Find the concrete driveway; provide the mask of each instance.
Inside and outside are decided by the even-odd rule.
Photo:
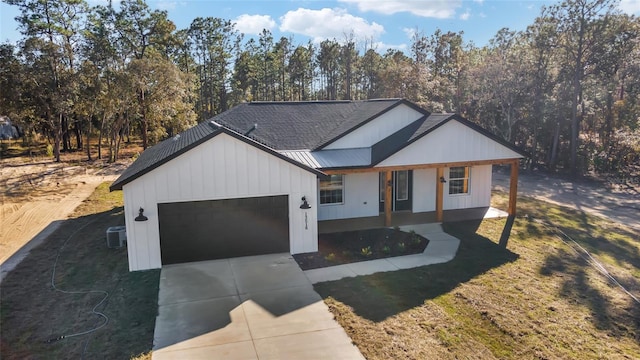
[[[336,321],[301,269],[289,254],[275,254],[165,266],[161,272],[159,298],[159,312],[155,326],[153,359],[346,359],[364,359],[345,332]]]

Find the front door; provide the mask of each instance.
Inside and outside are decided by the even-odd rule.
[[[393,198],[392,211],[412,210],[412,170],[404,170],[402,171],[394,171],[392,174],[392,194]],[[385,174],[381,172],[379,175],[379,200],[380,198],[379,207],[379,211],[384,213],[385,191]]]

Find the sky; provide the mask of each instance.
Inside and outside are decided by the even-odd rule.
[[[271,0],[256,1],[240,0],[147,0],[147,4],[153,9],[165,10],[178,29],[187,28],[195,17],[215,17],[234,21],[237,29],[248,37],[256,37],[265,28],[271,31],[276,42],[281,37],[293,37],[295,45],[305,43],[309,40],[317,43],[325,39],[343,40],[346,34],[353,33],[361,43],[365,39],[373,42],[376,49],[383,54],[389,48],[408,51],[415,30],[429,36],[437,29],[443,31],[464,32],[463,38],[467,42],[472,42],[477,46],[487,45],[489,41],[500,29],[523,30],[540,14],[541,7],[553,4],[559,1],[535,0],[344,0],[329,1],[307,0],[298,1],[288,0],[275,1]],[[21,37],[17,23],[14,19],[19,13],[18,9],[1,2],[0,7],[0,42],[8,41],[16,43]],[[621,0],[620,9],[627,14],[640,15],[640,0]],[[106,2],[106,0],[88,0],[90,6]]]

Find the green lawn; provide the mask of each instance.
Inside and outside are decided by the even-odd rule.
[[[107,227],[124,224],[121,191],[109,193],[107,183],[100,186],[42,245],[38,247],[6,277],[0,286],[0,312],[1,330],[0,359],[17,359],[32,358],[41,359],[84,358],[123,359],[139,356],[143,358],[151,351],[157,306],[159,270],[129,273],[126,249],[110,249],[106,247],[105,234]],[[104,296],[96,293],[84,294],[67,294],[54,291],[51,285],[53,266],[60,250],[55,279],[56,286],[63,290],[101,290],[109,293],[107,300],[96,309],[108,316],[109,320],[106,326],[88,335],[69,337],[58,340],[60,337],[89,330],[101,324],[104,320],[90,311]]]
[[[448,263],[318,284],[316,288],[337,318],[367,359],[452,359],[457,358],[488,359],[633,359],[640,358],[640,305],[589,264],[589,257],[574,250],[578,247],[570,242],[566,243],[550,228],[538,222],[543,220],[556,226],[588,251],[636,297],[640,297],[640,234],[584,213],[528,199],[519,199],[519,215],[513,226],[507,251],[497,245],[506,220],[491,220],[445,224],[445,230],[462,240],[456,259]],[[502,194],[494,194],[495,204],[504,208],[506,197]]]

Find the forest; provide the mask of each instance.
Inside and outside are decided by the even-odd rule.
[[[90,6],[86,0],[2,0],[20,9],[18,20],[22,37],[17,43],[0,43],[0,115],[8,116],[19,128],[27,147],[37,138],[45,138],[51,143],[53,156],[59,161],[61,152],[83,150],[92,161],[92,146],[98,145],[97,157],[116,161],[121,144],[136,137],[144,149],[245,101],[291,101],[356,100],[393,97],[405,98],[432,112],[455,112],[525,149],[529,155],[522,167],[557,171],[578,176],[589,173],[631,176],[640,172],[640,22],[637,17],[620,12],[615,0],[566,0],[545,8],[523,32],[502,28],[486,45],[480,47],[466,41],[463,33],[442,29],[426,35],[416,23],[410,47],[405,51],[391,49],[381,54],[372,39],[359,39],[347,31],[342,38],[299,44],[292,36],[275,39],[267,29],[254,39],[239,32],[232,21],[215,17],[195,18],[187,29],[177,29],[165,11],[152,9],[142,0],[124,0],[116,4]]]

